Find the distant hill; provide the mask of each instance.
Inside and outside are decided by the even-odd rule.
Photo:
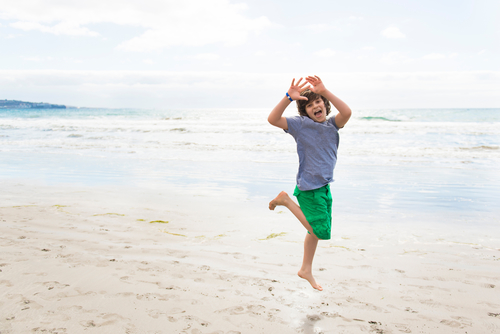
[[[68,106],[47,103],[41,102],[29,102],[13,100],[0,100],[0,109],[31,109],[29,108],[38,109],[66,109],[67,107]]]

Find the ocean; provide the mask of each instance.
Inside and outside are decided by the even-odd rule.
[[[153,190],[157,188],[221,194],[228,190],[258,205],[264,205],[282,190],[293,192],[298,161],[293,137],[267,123],[268,109],[165,109],[156,110],[136,109],[0,109],[0,181],[19,180],[39,182],[51,185],[72,184],[83,186],[103,186],[124,185]],[[354,110],[351,120],[340,132],[340,145],[332,190],[337,214],[367,221],[374,216],[404,221],[407,216],[447,223],[498,225],[500,194],[500,109],[385,109],[381,110]],[[290,117],[297,113],[292,105],[284,114]]]

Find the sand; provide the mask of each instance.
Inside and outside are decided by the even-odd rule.
[[[335,218],[332,240],[320,242],[314,265],[316,280],[325,288],[321,293],[295,275],[301,262],[304,231],[285,210],[268,211],[265,199],[248,199],[236,189],[214,191],[123,187],[28,184],[24,181],[2,181],[0,213],[0,333],[368,333],[500,333],[500,240],[495,231],[462,227],[451,230],[445,226],[411,224],[415,217],[395,218],[392,223],[373,216],[362,224],[357,215]]]

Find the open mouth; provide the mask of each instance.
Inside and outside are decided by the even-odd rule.
[[[314,113],[315,117],[319,117],[318,118],[322,115],[322,111],[320,110]]]

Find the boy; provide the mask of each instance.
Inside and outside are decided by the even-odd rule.
[[[318,76],[307,76],[303,84],[301,77],[296,84],[294,78],[286,95],[271,112],[268,118],[269,123],[284,130],[293,136],[297,144],[297,152],[299,156],[299,170],[297,176],[297,184],[294,194],[299,202],[299,206],[283,191],[269,203],[269,209],[273,210],[279,205],[287,207],[303,225],[308,231],[304,243],[304,254],[302,266],[298,273],[299,277],[307,280],[313,288],[323,291],[322,287],[316,282],[312,274],[312,263],[319,239],[325,240],[330,239],[331,227],[331,212],[332,200],[328,183],[333,182],[333,170],[336,164],[339,139],[338,130],[347,123],[351,115],[351,110],[346,104],[329,91],[326,88]],[[281,115],[293,100],[296,100],[300,116],[286,118]],[[330,102],[337,109],[338,113],[335,117],[326,118],[330,111]]]

